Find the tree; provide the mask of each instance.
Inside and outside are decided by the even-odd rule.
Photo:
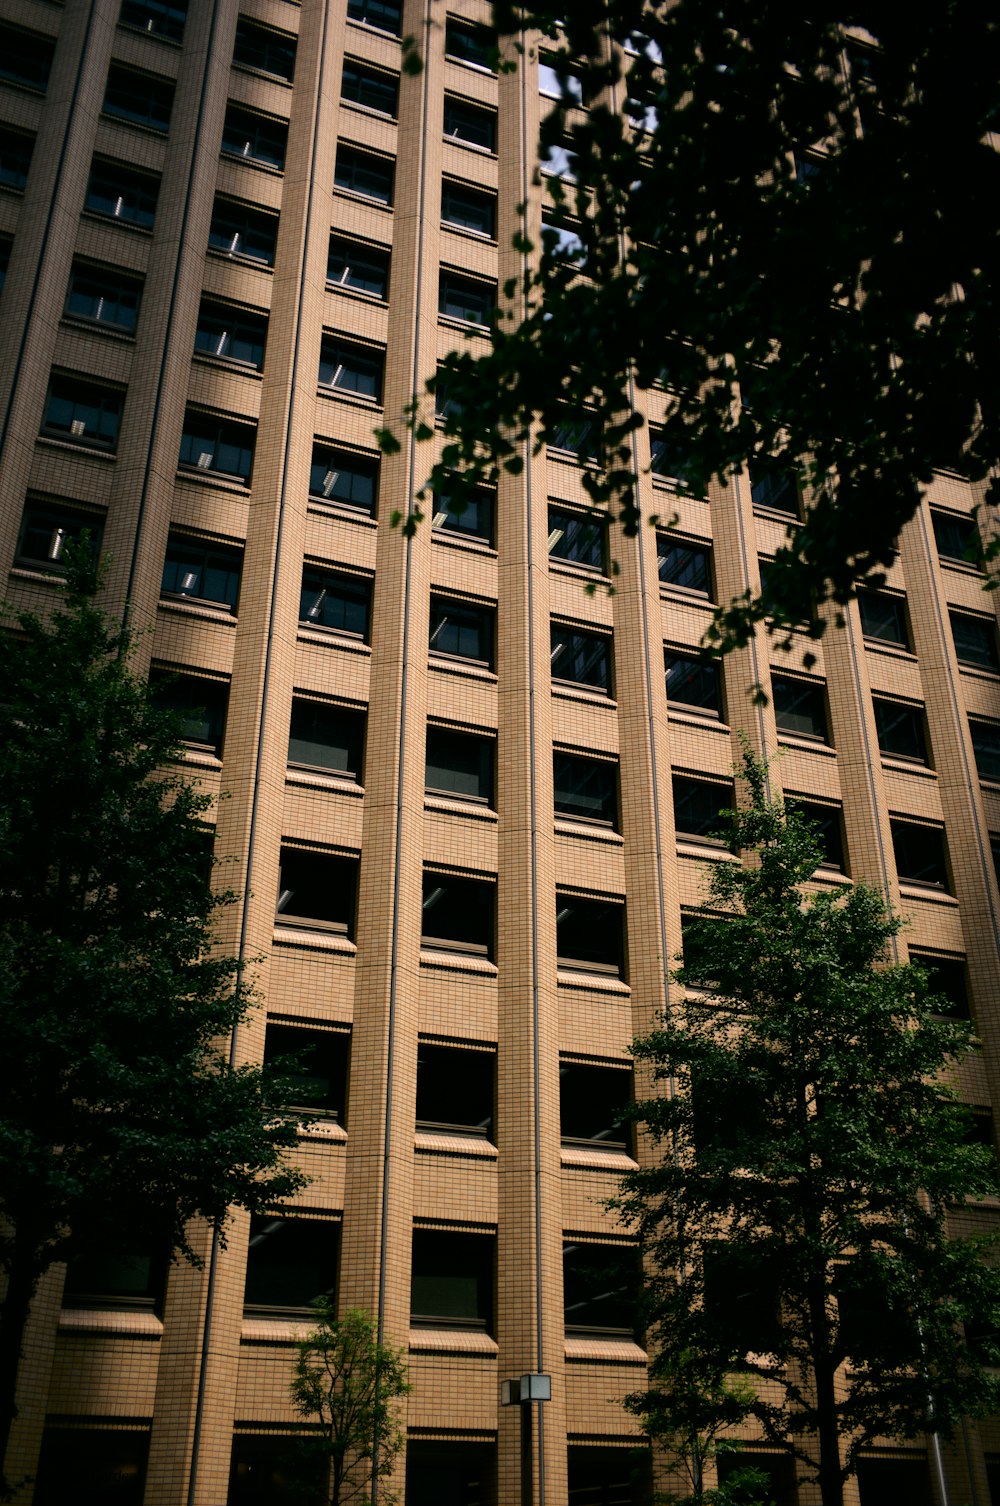
[[[844,1480],[857,1471],[859,1454],[875,1437],[949,1433],[964,1415],[985,1415],[999,1403],[1000,1273],[988,1263],[990,1239],[952,1236],[948,1211],[997,1191],[992,1153],[969,1139],[970,1119],[943,1078],[973,1046],[969,1025],[950,1019],[920,967],[888,962],[890,942],[900,928],[875,891],[859,885],[837,893],[804,890],[822,851],[808,823],[765,798],[765,768],[747,755],[743,766],[752,801],[731,820],[742,862],[717,861],[710,875],[707,912],[685,935],[685,963],[674,978],[691,990],[661,1027],[632,1047],[668,1091],[637,1106],[636,1116],[665,1151],[658,1163],[626,1175],[619,1207],[638,1229],[646,1254],[652,1359],[649,1390],[630,1402],[653,1430],[675,1430],[687,1402],[676,1382],[676,1355],[695,1356],[710,1419],[712,1386],[739,1372],[756,1382],[745,1409],[767,1440],[804,1465],[819,1482],[823,1506],[841,1506]]]
[[[235,896],[211,893],[205,814],[210,798],[165,769],[178,754],[176,722],[152,706],[149,689],[129,668],[129,637],[92,604],[97,581],[80,555],[68,573],[65,601],[48,620],[6,609],[7,638],[0,664],[0,699],[7,723],[0,758],[0,1257],[9,1280],[0,1316],[0,1466],[6,1456],[24,1328],[38,1280],[52,1264],[101,1252],[194,1256],[191,1220],[204,1219],[222,1235],[232,1206],[261,1212],[305,1183],[284,1157],[297,1138],[295,1120],[274,1110],[260,1069],[230,1064],[222,1043],[246,1016],[254,997],[233,959],[212,952],[213,918]]]
[[[319,1421],[319,1436],[308,1441],[306,1458],[321,1458],[326,1485],[319,1496],[323,1506],[367,1506],[374,1482],[378,1481],[380,1498],[387,1503],[395,1499],[381,1484],[391,1476],[403,1444],[403,1431],[393,1403],[409,1392],[403,1352],[379,1342],[371,1314],[354,1308],[338,1319],[332,1305],[324,1299],[316,1304],[317,1326],[300,1344],[292,1390],[294,1408],[301,1416]]]
[[[656,467],[700,494],[711,476],[726,478],[749,465],[751,479],[772,496],[803,486],[806,511],[778,553],[762,599],[721,605],[708,639],[720,650],[745,640],[756,620],[781,630],[814,618],[815,601],[846,602],[860,581],[875,582],[936,469],[982,479],[1000,456],[1000,407],[995,352],[1000,331],[1000,18],[977,0],[949,0],[914,8],[879,0],[832,4],[829,0],[573,0],[494,0],[493,13],[507,59],[525,28],[542,28],[544,57],[562,83],[540,135],[552,213],[540,247],[522,232],[526,272],[507,284],[488,350],[461,348],[441,362],[443,449],[430,479],[455,502],[467,484],[522,466],[521,443],[537,446],[574,427],[587,490],[635,532],[641,521],[635,498],[634,389],[651,396]],[[410,419],[421,436],[432,432],[415,409]]]

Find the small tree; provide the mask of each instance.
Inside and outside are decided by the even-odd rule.
[[[1000,1402],[1000,1379],[986,1367],[1000,1361],[1000,1275],[985,1262],[984,1240],[950,1236],[948,1209],[997,1190],[991,1152],[969,1141],[969,1117],[941,1076],[973,1046],[969,1026],[939,1017],[923,970],[887,963],[888,945],[900,926],[869,888],[805,893],[821,852],[808,824],[766,799],[764,768],[748,756],[743,764],[752,802],[731,821],[743,862],[720,861],[711,872],[708,914],[685,933],[685,964],[674,977],[692,990],[664,1025],[632,1048],[670,1088],[665,1095],[639,1105],[636,1116],[666,1150],[659,1164],[627,1175],[620,1206],[639,1228],[649,1262],[651,1387],[630,1402],[634,1410],[670,1430],[684,1411],[674,1372],[677,1354],[690,1354],[711,1378],[740,1370],[756,1382],[746,1408],[767,1441],[796,1458],[819,1483],[823,1506],[841,1506],[844,1480],[856,1472],[861,1451],[878,1436],[948,1435],[963,1415],[985,1415]],[[724,1386],[716,1408],[702,1387],[709,1415],[731,1404]]]
[[[323,1460],[326,1483],[318,1498],[326,1506],[368,1506],[374,1482],[378,1482],[380,1499],[388,1506],[397,1497],[380,1483],[391,1476],[403,1444],[403,1430],[393,1403],[409,1392],[403,1352],[379,1342],[371,1314],[354,1308],[338,1319],[328,1300],[316,1303],[317,1327],[301,1341],[292,1388],[293,1404],[300,1415],[319,1423],[319,1434],[306,1443],[306,1458]]]
[[[31,614],[5,612],[9,634],[0,657],[0,699],[6,724],[0,758],[0,1262],[9,1279],[0,1317],[0,1468],[6,1457],[24,1329],[38,1280],[53,1263],[99,1252],[180,1254],[194,1261],[189,1221],[202,1217],[222,1233],[233,1206],[260,1212],[303,1185],[303,1176],[283,1163],[296,1137],[295,1120],[273,1111],[260,1069],[232,1066],[221,1046],[253,1001],[232,958],[212,954],[213,915],[235,896],[211,893],[204,815],[210,799],[164,769],[178,753],[176,722],[152,706],[148,686],[128,668],[129,637],[92,605],[97,582],[81,555],[68,577],[66,599],[48,623]]]

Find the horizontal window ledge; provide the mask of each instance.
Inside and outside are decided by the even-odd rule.
[[[290,91],[292,87],[292,82],[282,75],[242,62],[233,61],[232,68],[236,71],[277,85]]]
[[[336,186],[332,190],[333,198],[341,198],[357,204],[362,204],[369,208],[373,208],[391,214],[393,205],[374,195],[368,195],[352,190]]]
[[[106,1308],[80,1308],[66,1307],[60,1312],[58,1326],[60,1333],[99,1334],[134,1337],[149,1340],[159,1340],[163,1331],[163,1321],[152,1311]]]
[[[258,1316],[244,1315],[242,1322],[240,1339],[242,1344],[274,1345],[289,1346],[301,1341],[315,1326],[315,1318],[306,1316],[297,1317]]]
[[[265,260],[235,251],[229,251],[218,247],[208,246],[207,255],[211,258],[234,263],[248,269],[255,269],[273,276],[273,263]]]
[[[352,100],[342,98],[340,100],[340,108],[351,114],[355,114],[393,125],[397,124],[397,117],[390,112]]]
[[[238,620],[236,615],[223,606],[216,607],[206,604],[185,600],[174,600],[161,597],[158,603],[158,611],[197,618],[203,621],[209,621],[228,628],[235,628]]]
[[[431,651],[429,658],[429,666],[439,672],[477,680],[494,686],[497,682],[497,674],[480,663],[455,657],[451,657]]]
[[[415,1135],[414,1145],[416,1151],[437,1154],[458,1155],[481,1159],[496,1160],[498,1156],[498,1148],[490,1141],[481,1135],[463,1134],[459,1130],[449,1131],[433,1131],[417,1128]]]
[[[188,766],[218,771],[222,769],[223,765],[222,759],[210,749],[191,745],[182,746],[181,756],[178,761]]]
[[[245,376],[257,382],[262,381],[262,368],[252,362],[222,355],[215,355],[209,352],[197,351],[192,354],[193,364],[216,370],[224,370],[238,376]]]
[[[279,923],[274,926],[272,940],[277,945],[332,952],[351,957],[356,956],[357,946],[345,936],[331,929],[311,928],[290,923],[284,925]]]
[[[169,129],[164,127],[151,125],[147,123],[108,111],[102,110],[99,118],[101,123],[125,130],[129,132],[137,131],[155,140],[165,142],[169,135]]]
[[[135,35],[139,35],[148,38],[157,43],[163,44],[180,51],[182,46],[181,40],[164,35],[158,32],[148,30],[144,27],[134,25],[124,20],[120,20],[117,24],[119,29]]]
[[[373,530],[377,528],[377,519],[367,509],[352,506],[348,503],[339,503],[333,499],[325,499],[311,494],[307,503],[307,511],[313,515],[339,519]]]
[[[899,882],[901,896],[957,908],[958,900],[938,885],[900,878]]]
[[[618,1173],[630,1170],[638,1169],[638,1163],[624,1150],[614,1150],[597,1142],[591,1146],[576,1144],[569,1145],[565,1144],[561,1147],[561,1165],[584,1169],[605,1170]]]
[[[86,318],[65,313],[60,320],[60,327],[100,334],[131,346],[135,346],[135,334],[125,328],[106,321]]]
[[[668,702],[668,717],[670,721],[721,733],[728,737],[731,732],[729,724],[723,720],[719,714],[710,710],[702,710],[698,708],[685,706],[676,702]]]
[[[836,758],[836,749],[828,743],[818,738],[814,738],[804,735],[786,732],[778,728],[777,737],[779,745],[795,748],[801,751],[807,751],[815,753],[821,756]]]
[[[382,412],[382,405],[380,399],[350,390],[319,383],[317,387],[317,396],[340,402],[369,411]]]
[[[590,585],[610,585],[610,579],[600,567],[589,565],[583,562],[558,558],[550,554],[548,557],[550,573],[557,575],[562,575],[577,581],[585,580]]]
[[[625,1364],[643,1366],[647,1363],[647,1353],[632,1340],[613,1336],[604,1339],[596,1337],[576,1337],[567,1335],[565,1342],[565,1358],[568,1363],[584,1363]]]
[[[250,489],[250,482],[235,474],[192,466],[179,465],[177,472],[178,480],[228,491],[246,497]]]
[[[384,309],[388,309],[388,298],[372,291],[333,279],[328,278],[325,284],[326,290],[339,296],[345,296],[366,304]]]
[[[777,521],[794,528],[800,526],[801,520],[797,512],[793,513],[780,508],[769,507],[761,504],[753,504],[752,509],[754,515],[773,521]]]
[[[497,812],[486,804],[469,799],[463,799],[460,795],[450,796],[444,794],[428,793],[425,797],[425,809],[485,822],[491,824],[496,824],[498,820]]]
[[[409,1348],[411,1352],[424,1352],[447,1353],[456,1355],[471,1354],[485,1355],[494,1358],[499,1355],[499,1347],[494,1339],[486,1333],[458,1329],[412,1326],[409,1333]]]
[[[332,1144],[346,1145],[348,1138],[347,1130],[334,1118],[320,1116],[300,1123],[298,1133],[300,1138]]]
[[[679,856],[701,860],[739,862],[737,858],[724,843],[677,832],[676,843]]]
[[[421,947],[419,961],[421,968],[462,972],[494,978],[498,975],[496,964],[485,957],[455,951],[437,950],[426,944]]]
[[[476,230],[470,227],[461,226],[442,219],[441,224],[441,229],[448,233],[489,245],[497,245],[496,237],[487,232]]]
[[[631,994],[631,988],[619,977],[610,976],[604,973],[587,971],[581,968],[575,968],[572,964],[560,962],[557,966],[557,983],[560,988],[595,991],[628,998]]]
[[[895,773],[903,773],[935,781],[938,777],[937,771],[929,766],[925,761],[900,755],[882,754],[881,758],[882,768]]]
[[[326,790],[352,798],[362,798],[365,792],[363,785],[350,775],[307,766],[298,766],[290,764],[286,772],[286,784]]]
[[[671,584],[667,584],[660,582],[659,591],[661,600],[672,601],[704,609],[710,612],[714,609],[715,604],[707,593]]]
[[[977,563],[962,559],[939,556],[937,561],[942,569],[954,572],[961,575],[977,577],[983,577],[982,568]]]
[[[439,327],[451,329],[471,337],[478,336],[485,340],[489,338],[489,325],[479,320],[464,319],[458,316],[443,314],[439,313],[438,320]]]
[[[651,481],[653,490],[667,493],[685,500],[708,502],[707,496],[698,493],[683,485],[679,478],[670,478],[652,474]]]
[[[64,573],[47,570],[41,567],[37,568],[32,568],[25,566],[14,566],[9,573],[10,578],[24,580],[36,584],[41,583],[50,586],[66,587],[66,577]]]
[[[89,443],[84,439],[76,441],[58,438],[52,435],[42,433],[37,436],[37,444],[47,449],[53,449],[66,454],[72,454],[98,460],[105,463],[114,463],[117,457],[115,450]]]
[[[455,135],[444,132],[442,138],[444,143],[456,146],[462,149],[472,151],[494,161],[498,160],[496,151],[482,144],[470,141]]]
[[[336,629],[324,629],[299,623],[297,634],[297,641],[335,647],[344,652],[357,654],[364,657],[371,657],[371,647],[360,640],[341,634]]]
[[[455,530],[451,530],[443,528],[432,528],[431,537],[435,545],[439,544],[444,546],[472,552],[483,557],[493,559],[497,558],[497,550],[485,537],[474,535],[465,535]]]
[[[958,667],[961,674],[969,678],[978,679],[995,686],[1000,676],[1000,671],[983,666],[971,665],[958,661]]]
[[[284,169],[264,160],[238,153],[234,153],[223,150],[220,154],[220,161],[229,164],[237,164],[263,172],[279,179],[284,177]]]
[[[101,213],[95,210],[83,209],[80,219],[104,226],[115,225],[125,230],[151,238],[153,233],[153,226],[140,225],[124,217]]]
[[[608,691],[597,688],[592,689],[572,682],[564,682],[553,680],[551,684],[551,691],[554,698],[576,701],[598,706],[611,711],[617,711],[617,702]]]
[[[914,664],[918,662],[917,656],[902,645],[892,643],[863,636],[863,642],[867,651],[879,655],[910,664]]]
[[[616,846],[623,846],[623,836],[609,823],[604,823],[557,813],[555,817],[555,830],[558,835],[565,835],[580,839]]]

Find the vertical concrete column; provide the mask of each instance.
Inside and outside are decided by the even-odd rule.
[[[744,471],[720,488],[714,481],[709,488],[718,597],[721,604],[741,596],[749,589],[755,596],[760,591],[760,577],[749,479]],[[765,628],[758,626],[746,646],[728,653],[722,663],[726,716],[734,731],[743,734],[755,756],[770,760],[777,748],[777,738],[772,704],[755,703],[752,687],[759,686],[769,696],[770,643]],[[780,780],[771,777],[771,791],[780,791]],[[733,746],[734,761],[738,763],[740,756],[739,746]],[[738,783],[737,799],[742,802],[745,793]]]

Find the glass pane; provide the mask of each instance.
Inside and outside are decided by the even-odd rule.
[[[310,494],[315,497],[347,504],[370,513],[374,511],[376,501],[379,461],[375,458],[367,458],[317,445],[314,446],[310,476]]]
[[[548,513],[549,535],[548,539],[549,551],[552,556],[602,571],[605,566],[605,548],[608,518],[572,512],[550,507]]]
[[[907,628],[905,603],[902,598],[869,591],[859,591],[857,598],[864,636],[879,641],[891,643],[908,649],[909,643]]]
[[[657,534],[658,569],[660,580],[664,583],[708,597],[711,593],[710,570],[710,552],[708,548],[678,541],[664,534]]]
[[[556,752],[553,758],[554,784],[554,804],[556,812],[572,816],[577,819],[593,820],[612,825],[617,823],[617,771],[614,764],[601,760],[584,758]]]
[[[591,634],[554,626],[551,630],[551,670],[554,678],[591,686],[606,691],[610,683],[610,639]]]
[[[288,762],[360,778],[365,726],[365,712],[299,698],[294,698],[292,704],[288,756]]]
[[[823,686],[772,674],[772,690],[775,718],[779,731],[826,740],[825,694]]]
[[[705,662],[683,655],[665,653],[666,696],[668,700],[682,704],[717,715],[721,715],[721,699],[718,667],[713,663]]]
[[[428,790],[477,801],[491,801],[493,792],[493,739],[428,726],[426,744],[426,786]]]
[[[371,586],[369,581],[358,577],[342,576],[307,568],[303,572],[300,600],[300,621],[306,625],[328,628],[367,640],[368,633]]]
[[[339,1224],[329,1220],[277,1217],[266,1214],[252,1216],[244,1297],[245,1306],[272,1310],[307,1309],[318,1299],[335,1296],[339,1243]]]
[[[496,1059],[494,1051],[478,1051],[420,1041],[418,1045],[416,1119],[418,1127],[451,1127],[487,1136],[492,1130]]]

